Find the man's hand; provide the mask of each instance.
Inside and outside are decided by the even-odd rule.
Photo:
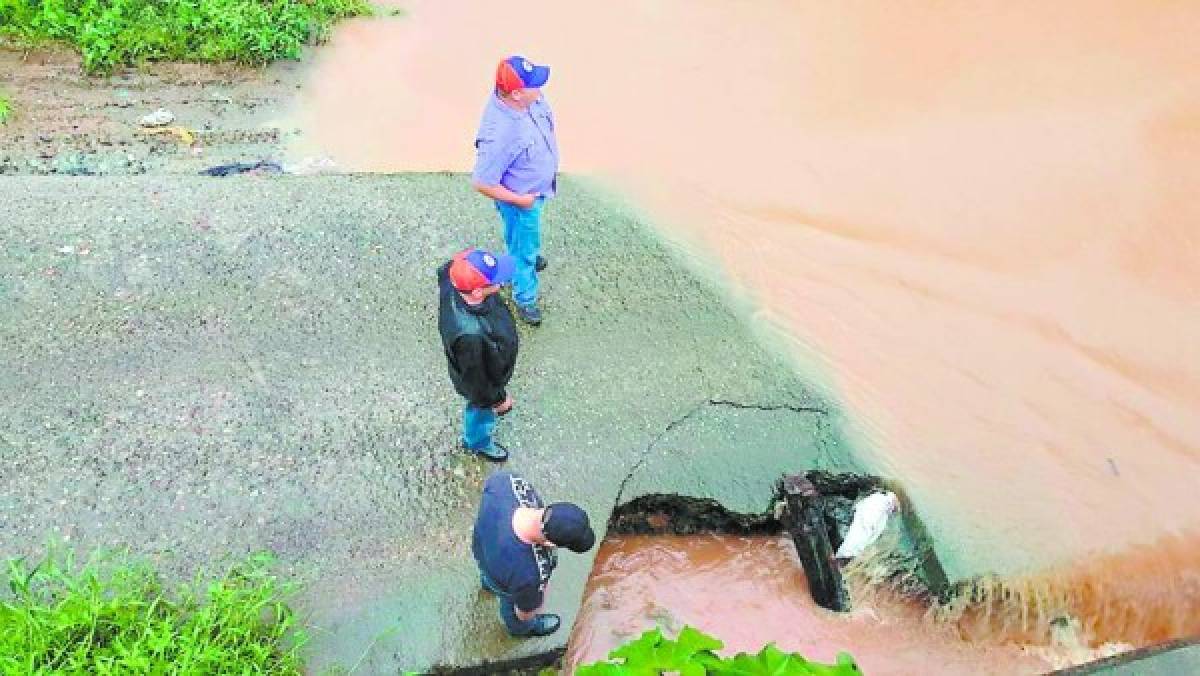
[[[505,202],[524,209],[530,209],[534,204],[538,196],[537,194],[519,194],[512,191],[502,185],[490,185],[474,182],[474,186],[478,192],[494,200]]]
[[[515,402],[511,395],[507,395],[505,400],[493,407],[493,411],[498,415],[505,415],[511,410]]]

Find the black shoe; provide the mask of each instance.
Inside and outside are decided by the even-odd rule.
[[[525,636],[546,636],[552,634],[558,630],[561,624],[561,619],[557,614],[546,613],[537,615],[534,621],[533,626]]]
[[[463,449],[492,462],[503,462],[507,460],[509,456],[508,449],[499,443],[493,442],[490,446],[480,449],[475,449],[467,447],[463,444]]]
[[[535,263],[535,271],[540,272],[546,269],[548,264],[546,258],[540,255],[537,255]]]
[[[536,305],[526,306],[518,305],[518,315],[522,321],[533,326],[539,326],[542,322],[542,314]]]

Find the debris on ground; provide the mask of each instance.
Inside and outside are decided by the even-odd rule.
[[[168,110],[161,108],[153,112],[146,115],[139,119],[139,124],[143,127],[153,128],[156,127],[165,127],[175,121],[175,115]]]
[[[283,173],[283,167],[278,163],[264,160],[253,163],[234,163],[216,166],[208,168],[199,172],[202,175],[221,177],[246,173],[279,174]]]
[[[835,557],[839,559],[852,559],[858,556],[870,545],[880,538],[886,527],[889,516],[898,509],[899,503],[896,494],[890,491],[873,493],[859,501],[855,506],[853,519],[842,543],[838,548]]]
[[[195,145],[195,134],[190,130],[181,126],[165,126],[143,129],[142,132],[148,134],[171,134],[176,136],[182,144],[189,146]]]

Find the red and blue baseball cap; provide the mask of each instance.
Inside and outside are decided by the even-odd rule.
[[[506,94],[518,89],[542,87],[548,80],[551,71],[548,66],[537,65],[521,56],[512,56],[500,62],[497,68],[496,77],[496,87]]]
[[[453,257],[449,270],[449,276],[452,284],[458,291],[467,292],[493,285],[504,284],[512,280],[515,269],[515,259],[508,255],[497,255],[484,250],[470,248],[460,252]]]

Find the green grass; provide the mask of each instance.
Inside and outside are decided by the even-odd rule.
[[[60,41],[76,46],[82,54],[84,69],[89,72],[109,72],[116,67],[160,60],[199,62],[231,61],[257,65],[284,58],[297,58],[305,44],[325,41],[335,20],[371,12],[365,0],[0,0],[0,36],[26,45]]]
[[[270,573],[271,559],[265,555],[254,556],[215,579],[196,578],[195,582],[169,594],[152,566],[123,557],[95,558],[86,565],[75,566],[72,557],[52,553],[32,567],[20,559],[8,561],[8,594],[0,594],[0,674],[128,674],[133,673],[192,674],[300,674],[303,666],[298,653],[306,640],[285,600],[296,590]]]
[[[9,98],[2,92],[0,92],[0,125],[6,124],[11,117],[13,109]]]

